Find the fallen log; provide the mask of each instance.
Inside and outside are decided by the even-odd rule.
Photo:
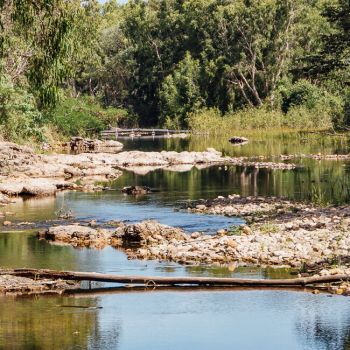
[[[350,281],[350,275],[346,274],[331,275],[325,276],[316,276],[288,279],[253,279],[231,278],[194,277],[174,277],[142,276],[134,276],[106,274],[91,272],[59,271],[43,269],[23,269],[8,269],[0,270],[0,275],[9,275],[25,277],[36,279],[44,278],[47,279],[53,279],[81,281],[90,281],[126,284],[138,284],[146,286],[176,286],[180,285],[211,286],[225,286],[274,287],[279,287],[298,286],[303,287],[309,285]]]

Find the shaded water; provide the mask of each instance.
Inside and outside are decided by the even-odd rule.
[[[175,175],[167,171],[161,172],[161,175],[152,173],[144,177],[137,177],[137,181],[143,184],[150,183],[151,185],[157,182],[168,188],[174,187],[178,190],[183,191],[188,190],[191,198],[206,196],[231,193],[238,193],[244,195],[270,195],[283,196],[298,200],[308,200],[327,203],[350,203],[350,161],[318,160],[303,158],[297,158],[289,161],[301,166],[293,171],[285,170],[257,169],[233,166],[225,167],[215,167],[200,170],[194,169],[189,172]],[[264,161],[280,162],[279,155],[322,154],[350,154],[350,138],[344,137],[323,136],[315,134],[298,133],[280,134],[263,134],[241,135],[250,138],[248,145],[236,146],[229,143],[227,138],[198,136],[187,139],[149,139],[145,140],[139,139],[124,140],[125,150],[138,149],[144,149],[150,151],[170,150],[183,151],[202,151],[210,147],[214,148],[226,155],[234,157],[252,157],[265,156]],[[128,183],[130,174],[124,177]]]
[[[0,349],[211,349],[215,348],[248,350],[273,349],[298,349],[343,350],[350,349],[350,299],[338,296],[314,295],[304,292],[268,290],[252,291],[183,291],[111,292],[107,294],[26,298],[0,297]],[[295,161],[304,167],[292,171],[268,170],[237,167],[214,167],[178,173],[160,170],[141,175],[125,172],[122,177],[111,183],[112,190],[101,193],[61,193],[55,198],[19,200],[2,210],[16,213],[6,218],[15,221],[43,221],[56,219],[55,212],[61,208],[72,209],[77,220],[96,219],[102,223],[112,219],[134,221],[154,219],[166,224],[182,227],[188,231],[202,231],[213,232],[220,228],[242,223],[242,219],[190,214],[173,210],[187,199],[207,198],[234,193],[246,195],[271,195],[313,200],[324,203],[349,202],[350,162],[301,159]],[[34,231],[6,233],[0,231],[0,266],[13,267],[33,267],[106,272],[126,274],[163,275],[229,276],[259,278],[291,277],[286,270],[224,267],[188,266],[150,261],[127,260],[123,252],[108,247],[103,250],[79,249],[38,241]],[[249,145],[234,147],[224,139],[196,137],[188,140],[167,139],[123,141],[126,149],[159,150],[203,150],[211,146],[231,156],[264,156],[276,162],[278,154],[349,153],[349,141],[344,138],[321,138],[317,135],[253,135]],[[148,185],[155,191],[150,195],[138,197],[123,196],[119,189],[127,185]]]

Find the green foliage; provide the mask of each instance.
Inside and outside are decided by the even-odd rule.
[[[293,84],[282,85],[279,89],[279,93],[281,97],[281,110],[289,117],[291,125],[295,124],[296,126],[303,125],[304,129],[314,128],[318,124],[321,128],[336,127],[343,123],[344,115],[343,111],[344,105],[342,97],[328,92],[328,91],[304,79],[302,79]]]
[[[266,106],[258,108],[251,107],[222,115],[218,109],[203,109],[190,114],[188,120],[189,128],[197,132],[207,132],[213,134],[226,134],[231,135],[237,130],[264,130],[273,129],[280,130],[284,129],[305,130],[324,130],[332,127],[332,119],[334,110],[330,108],[326,109],[324,105],[321,105],[316,108],[310,110],[304,106],[297,106],[290,108],[287,114],[277,110],[272,110]]]
[[[227,235],[230,236],[241,236],[242,234],[242,228],[240,226],[234,225],[235,226],[230,226],[228,229]]]
[[[284,113],[286,113],[293,107],[302,105],[311,110],[315,108],[319,102],[323,98],[324,92],[320,88],[306,80],[299,80],[288,88],[281,90],[282,99],[281,108]]]
[[[0,80],[0,138],[7,140],[18,142],[28,141],[31,139],[35,141],[40,141],[42,138],[42,127],[43,117],[37,108],[34,96],[30,94],[27,90],[13,86],[10,81],[3,76]]]
[[[186,119],[188,114],[200,108],[204,103],[200,90],[200,70],[199,61],[192,58],[189,52],[187,52],[184,59],[179,64],[172,74],[166,77],[162,85],[160,93],[161,113],[164,118],[160,121],[163,125],[165,120],[175,120],[178,127],[185,127],[187,123]]]
[[[86,96],[85,97],[75,98],[66,98],[62,100],[53,113],[52,122],[55,127],[59,130],[59,132],[66,136],[74,136],[78,135],[83,136],[89,136],[94,135],[105,129],[110,125],[115,126],[125,118],[127,114],[125,110],[111,107],[104,109],[101,106],[95,98]]]
[[[350,27],[349,23],[350,13],[350,2],[347,0],[334,0],[328,2],[323,12],[324,17],[327,19],[331,29],[328,33],[320,36],[320,41],[321,45],[317,51],[309,53],[306,57],[306,66],[304,70],[308,75],[315,76],[319,78],[325,78],[330,73],[336,71],[344,73],[344,72],[350,65],[349,59],[350,51]],[[347,74],[347,77],[342,79],[344,82],[348,82],[349,74]]]
[[[216,133],[222,130],[282,128],[301,129],[339,127],[349,124],[349,98],[345,91],[350,78],[349,55],[349,4],[347,0],[251,0],[224,1],[218,0],[132,0],[123,5],[111,0],[102,5],[97,0],[36,0],[0,0],[0,86],[6,106],[2,106],[2,126],[13,121],[13,135],[27,135],[31,133],[15,127],[16,123],[33,129],[32,134],[37,134],[43,124],[54,124],[66,135],[85,133],[87,129],[99,130],[116,121],[113,117],[122,111],[123,117],[117,121],[173,128],[191,127],[196,130],[212,130]],[[57,105],[62,88],[68,90],[72,96]],[[17,116],[15,102],[28,105]]]
[[[94,86],[106,104],[125,106],[137,114],[142,124],[154,125],[158,124],[170,127],[186,127],[187,115],[201,108],[220,110],[220,114],[239,114],[239,125],[271,125],[270,115],[276,112],[281,115],[278,123],[272,120],[273,124],[288,124],[278,110],[281,105],[280,88],[284,81],[296,81],[294,85],[289,84],[284,92],[282,108],[287,115],[290,108],[290,120],[297,120],[310,115],[313,108],[318,113],[320,109],[315,106],[322,100],[322,109],[325,105],[329,116],[331,107],[334,93],[327,93],[327,87],[304,80],[298,82],[301,63],[301,58],[318,49],[322,42],[322,37],[329,35],[333,29],[323,14],[324,0],[303,1],[275,0],[230,2],[215,0],[167,0],[142,2],[134,0],[122,7],[110,3],[105,8],[105,25],[110,27],[102,32],[104,57],[105,61]],[[263,113],[260,109],[253,113],[247,107],[260,107],[271,105],[270,113]],[[254,114],[267,117],[266,123],[250,121]],[[329,124],[326,118],[322,118],[322,125]],[[113,80],[109,75],[113,71]],[[246,116],[241,115],[245,109]],[[338,116],[337,122],[342,118]]]
[[[350,92],[348,89],[345,94],[344,101],[345,99],[344,106],[344,119],[343,124],[346,126],[350,126]]]

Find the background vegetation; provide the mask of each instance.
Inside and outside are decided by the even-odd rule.
[[[350,5],[348,0],[152,0],[146,1],[132,0],[122,6],[113,0],[101,5],[96,0],[36,0],[0,0],[0,135],[5,140],[44,140],[49,129],[66,136],[78,134],[90,135],[110,125],[133,125],[177,127],[190,127],[197,130],[216,130],[286,128],[307,129],[347,129],[350,123],[349,59],[350,55]]]

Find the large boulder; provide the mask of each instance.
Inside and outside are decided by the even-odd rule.
[[[23,189],[23,185],[24,185],[22,181],[14,182],[16,181],[10,181],[8,182],[0,183],[0,191],[1,193],[6,195],[13,196],[17,195],[21,193]]]
[[[143,195],[151,192],[151,190],[149,187],[145,186],[127,186],[122,189],[122,192],[129,195]]]
[[[184,231],[180,229],[161,224],[155,221],[142,221],[144,222],[129,225],[124,228],[124,234],[123,239],[124,243],[138,243],[142,244],[159,242],[167,240],[175,239],[178,241],[183,241],[188,239],[188,235]]]
[[[11,196],[21,195],[42,196],[47,196],[54,195],[57,191],[57,187],[55,183],[47,179],[37,178],[39,179],[18,179],[17,181],[13,181],[5,182],[0,184],[0,193]]]
[[[113,231],[111,231],[78,225],[65,225],[63,226],[56,226],[50,228],[44,232],[38,235],[40,238],[44,238],[51,241],[71,244],[75,246],[84,246],[89,247],[102,248],[109,244]]]
[[[43,179],[33,179],[24,184],[21,194],[25,195],[40,196],[48,196],[53,195],[57,192],[57,188],[55,184],[47,180]]]
[[[123,144],[115,140],[109,140],[103,141],[95,139],[94,140],[80,137],[72,137],[70,141],[64,144],[62,146],[70,151],[87,152],[99,152],[114,153],[119,152],[123,148]]]
[[[240,145],[248,143],[248,139],[244,137],[237,136],[233,136],[229,141],[230,143],[235,144],[240,144]]]

